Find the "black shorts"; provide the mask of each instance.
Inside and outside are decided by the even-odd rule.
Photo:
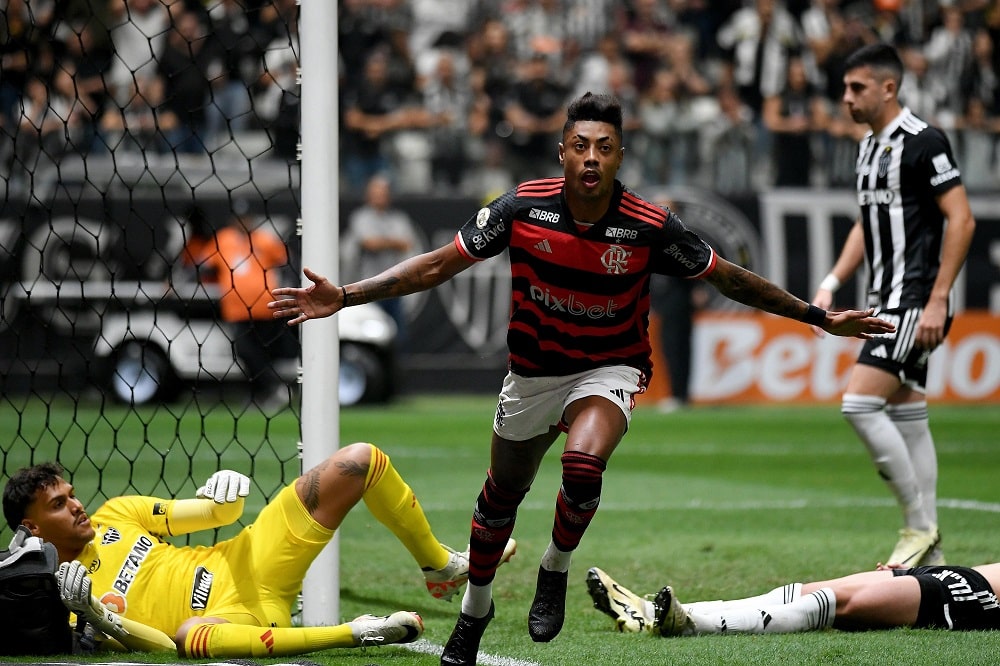
[[[928,361],[932,350],[918,348],[914,346],[917,325],[924,308],[902,308],[879,311],[875,315],[896,325],[896,331],[890,334],[878,335],[866,340],[857,360],[858,363],[877,367],[898,377],[903,384],[921,392],[925,392],[928,369]],[[947,335],[952,323],[952,317],[948,316],[943,332]]]
[[[996,595],[985,578],[978,572],[968,567],[948,566],[922,566],[913,568],[894,570],[894,576],[914,576],[920,585],[921,599],[915,628],[933,628],[955,630],[1000,630],[1000,606]]]

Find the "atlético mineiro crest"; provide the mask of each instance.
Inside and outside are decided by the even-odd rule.
[[[888,174],[891,158],[891,153],[892,149],[891,146],[886,146],[883,150],[882,154],[879,156],[878,165],[878,177],[883,178]]]

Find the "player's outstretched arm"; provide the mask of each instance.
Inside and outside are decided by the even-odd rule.
[[[308,268],[304,268],[304,275],[314,283],[305,288],[287,287],[276,288],[271,292],[275,299],[267,304],[274,318],[289,318],[288,325],[298,325],[309,319],[327,317],[346,307],[410,294],[436,287],[475,263],[460,253],[452,242],[435,250],[408,259],[376,276],[348,285],[338,286]]]
[[[754,273],[719,257],[715,270],[705,276],[705,280],[714,285],[723,294],[733,300],[764,311],[817,326],[834,335],[866,339],[873,335],[894,331],[894,326],[888,322],[872,316],[873,310],[861,311],[850,310],[834,313],[828,312],[809,304]]]

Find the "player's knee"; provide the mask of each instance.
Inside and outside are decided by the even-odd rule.
[[[331,458],[332,461],[340,463],[347,462],[366,468],[370,465],[372,459],[373,451],[378,448],[373,444],[362,442],[355,442],[339,449]]]

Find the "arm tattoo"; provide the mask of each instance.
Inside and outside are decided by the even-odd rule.
[[[719,289],[721,293],[731,299],[749,306],[774,314],[797,320],[801,320],[808,308],[808,304],[780,287],[744,268],[731,263],[732,269],[712,272],[706,279]]]

